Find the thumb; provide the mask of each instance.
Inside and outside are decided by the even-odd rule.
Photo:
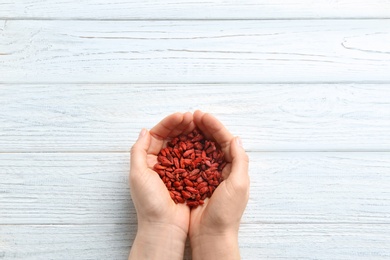
[[[235,137],[231,142],[230,149],[232,160],[232,165],[231,172],[228,179],[231,183],[236,191],[248,192],[249,188],[249,178],[248,169],[249,159],[242,145],[241,139],[239,137]]]
[[[137,172],[143,172],[144,169],[147,168],[147,151],[150,145],[150,134],[148,130],[144,128],[145,129],[142,129],[136,142],[132,147],[131,150],[131,170]]]

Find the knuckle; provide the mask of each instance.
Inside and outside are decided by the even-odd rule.
[[[240,179],[240,180],[235,182],[234,184],[234,188],[236,192],[237,193],[243,195],[248,193],[249,191],[249,178],[245,178],[247,177]]]
[[[133,154],[135,151],[136,147],[136,143],[134,144],[130,147],[130,154]]]
[[[245,152],[244,152],[242,157],[245,162],[248,163],[249,163],[249,157],[247,153]]]
[[[248,190],[249,186],[246,182],[247,181],[242,181],[235,184],[235,189],[237,193],[242,194],[246,194]]]

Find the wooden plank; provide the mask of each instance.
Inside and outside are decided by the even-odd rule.
[[[303,153],[250,153],[251,194],[246,212],[243,218],[243,223],[251,224],[260,223],[278,223],[282,224],[307,223],[390,223],[390,153]],[[0,154],[0,224],[135,224],[136,216],[130,197],[128,187],[129,153],[84,153],[74,154],[52,153],[29,153],[27,154]]]
[[[388,259],[390,256],[388,245],[390,241],[390,226],[386,224],[384,225],[375,225],[325,224],[295,225],[291,224],[281,225],[255,225],[247,224],[241,226],[240,233],[240,248],[242,259],[315,259]]]
[[[307,0],[296,1],[292,0],[275,0],[271,2],[263,0],[224,1],[214,0],[204,1],[182,0],[178,1],[162,0],[135,1],[123,0],[106,1],[102,0],[68,1],[57,1],[44,2],[37,0],[20,0],[1,3],[0,18],[35,19],[265,19],[286,18],[293,19],[310,18],[314,19],[325,18],[379,18],[389,17],[390,3],[384,0],[362,1],[343,0],[339,1],[321,0],[317,1]]]
[[[21,225],[14,226],[10,225],[0,225],[0,231],[1,235],[0,242],[0,258],[9,259],[108,259],[127,259],[131,244],[135,237],[136,229],[135,225],[33,225],[29,226]]]
[[[223,122],[232,133],[242,137],[246,148],[251,151],[350,151],[387,151],[390,147],[390,98],[389,85],[349,84],[269,84],[247,85],[230,84],[226,85],[203,85],[183,84],[161,85],[117,85],[113,84],[105,85],[73,85],[56,84],[52,85],[1,85],[0,90],[0,152],[80,151],[128,151],[142,127],[150,128],[168,114],[178,111],[193,111],[198,108],[212,113]]]
[[[270,224],[245,224],[241,226],[239,240],[242,259],[359,259],[388,259],[390,255],[388,247],[390,240],[390,225],[319,224],[310,224],[298,225],[288,224],[284,225]],[[135,226],[126,224],[116,225],[0,225],[1,240],[0,257],[8,259],[126,259],[136,232]],[[191,259],[188,249],[184,259]]]
[[[0,21],[1,40],[0,45],[0,83],[120,83],[218,83],[311,82],[389,82],[390,52],[390,20],[386,19],[378,20],[331,20],[217,21],[76,21],[19,20]]]

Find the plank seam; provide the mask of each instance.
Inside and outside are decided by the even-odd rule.
[[[356,224],[361,225],[386,225],[384,226],[390,225],[390,223],[382,222],[377,223],[373,222],[251,222],[253,223],[245,222],[241,222],[240,225],[352,225]],[[129,223],[36,223],[32,224],[26,223],[2,224],[0,222],[0,227],[3,226],[94,226],[98,225],[101,226],[120,225],[124,225],[137,226],[137,224],[128,222]]]
[[[293,150],[289,149],[283,150],[255,150],[247,149],[246,152],[249,153],[390,153],[390,149],[363,150],[365,149],[344,150],[340,149],[326,150]],[[63,150],[65,151],[0,151],[0,154],[96,154],[113,153],[111,154],[119,153],[123,153],[130,154],[130,151],[106,151],[102,150],[92,151],[69,151]]]
[[[0,20],[21,21],[147,21],[186,21],[279,21],[277,20],[286,21],[302,21],[325,20],[390,20],[390,17],[347,17],[349,18],[341,17],[297,17],[263,18],[82,18],[72,17],[68,18],[62,17],[6,17],[0,17]]]
[[[0,82],[0,86],[3,85],[149,85],[175,85],[179,84],[186,85],[283,85],[289,84],[302,85],[325,85],[323,84],[330,85],[355,84],[364,85],[373,85],[371,84],[379,85],[383,85],[390,84],[390,81],[384,80],[386,81],[299,81],[295,82],[287,81],[274,81],[270,82],[268,81],[246,82],[231,82],[233,81],[225,82],[152,82],[154,81],[148,82],[91,82],[34,82]]]

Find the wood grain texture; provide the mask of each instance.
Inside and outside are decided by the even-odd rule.
[[[239,243],[242,259],[254,260],[261,259],[366,259],[389,259],[390,253],[387,246],[390,242],[390,225],[386,224],[364,225],[338,224],[312,224],[294,225],[288,224],[284,225],[266,224],[251,225],[243,224],[240,229]],[[122,224],[118,225],[110,224],[108,225],[26,225],[22,226],[8,225],[0,225],[0,259],[93,259],[126,259],[137,228],[133,225]],[[188,249],[184,259],[191,259]]]
[[[216,83],[310,82],[390,82],[390,76],[390,19],[377,20],[316,20],[308,22],[299,20],[251,21],[67,21],[36,21],[20,20],[0,21],[0,83],[75,83],[79,82],[98,83]]]
[[[321,223],[353,223],[357,224],[372,223],[383,223],[390,224],[390,157],[387,153],[250,153],[251,192],[247,209],[242,220],[243,223],[253,225],[268,223],[286,224]],[[0,154],[0,224],[9,224],[136,224],[136,215],[130,198],[128,186],[129,153],[74,153],[70,154],[58,153],[30,153],[28,154]]]
[[[184,0],[177,1],[165,0],[147,0],[142,1],[120,0],[103,1],[105,0],[63,1],[55,0],[50,2],[35,0],[19,0],[0,3],[0,18],[32,19],[250,19],[311,18],[318,19],[323,18],[388,18],[390,14],[390,1],[383,0],[361,1],[343,0],[339,1],[323,0],[314,1],[310,0],[276,0],[272,1],[260,0],[225,1],[215,0],[202,1]]]
[[[390,54],[390,0],[357,1],[347,0],[274,0],[208,0],[146,0],[142,1],[124,0],[50,0],[0,0],[0,259],[126,259],[136,233],[136,215],[128,189],[129,149],[142,127],[150,128],[168,114],[178,111],[204,110],[212,113],[224,123],[233,134],[241,136],[250,157],[251,194],[239,233],[242,259],[390,259]],[[187,243],[184,259],[191,260],[190,249]]]
[[[0,152],[85,151],[128,151],[142,127],[151,128],[167,115],[177,111],[192,111],[199,109],[212,113],[225,124],[232,133],[242,137],[247,151],[387,151],[390,147],[390,96],[389,85],[345,84],[319,84],[315,85],[281,84],[237,85],[238,84],[218,85],[174,84],[170,85],[129,85],[101,84],[69,85],[65,84],[43,85],[27,85],[0,85]]]

